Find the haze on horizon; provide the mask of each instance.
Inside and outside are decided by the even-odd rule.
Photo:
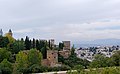
[[[120,0],[0,0],[0,28],[3,29],[4,33],[5,33],[10,29],[12,29],[15,38],[23,38],[26,36],[30,36],[28,37],[33,38],[48,39],[52,38],[58,41],[66,40],[70,40],[74,42],[81,41],[93,40],[98,39],[107,39],[111,38],[120,39]]]

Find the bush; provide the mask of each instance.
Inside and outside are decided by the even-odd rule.
[[[6,60],[8,59],[4,59],[0,64],[0,70],[1,68],[0,72],[2,72],[2,74],[12,74],[13,66],[12,68],[12,63],[11,63],[8,61]]]

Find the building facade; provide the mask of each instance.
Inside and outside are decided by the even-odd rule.
[[[56,50],[47,50],[47,59],[43,59],[42,62],[43,67],[44,66],[51,67],[56,67],[58,63],[58,51]]]
[[[64,46],[63,49],[64,50],[70,50],[70,41],[63,41]]]

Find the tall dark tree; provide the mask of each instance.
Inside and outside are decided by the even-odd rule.
[[[41,47],[41,52],[43,56],[43,59],[46,59],[47,57],[47,50],[49,50],[49,47],[45,45],[42,49]]]
[[[36,43],[34,37],[32,43],[32,48],[36,48],[36,44],[34,43]]]
[[[63,43],[59,43],[59,49],[62,50],[64,46],[64,44]]]
[[[21,40],[22,41],[24,42],[24,39],[22,37]]]
[[[72,55],[76,56],[74,44],[71,49],[71,55],[74,56]]]
[[[39,40],[40,44],[40,49],[44,47],[45,46],[47,46],[46,42],[42,40]]]
[[[31,43],[28,36],[26,36],[25,43],[25,48],[26,50],[30,50],[31,46]]]
[[[48,43],[48,47],[51,48],[51,44],[49,39]]]
[[[40,44],[38,38],[36,41],[36,49],[39,50],[40,50]]]
[[[33,41],[29,40],[30,46],[30,50],[32,47],[32,42]]]

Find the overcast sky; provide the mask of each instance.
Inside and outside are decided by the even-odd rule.
[[[5,33],[9,30],[7,29],[12,29],[15,38],[21,38],[21,37],[25,38],[25,36],[29,36],[31,38],[48,39],[53,38],[57,40],[58,41],[66,40],[70,40],[74,42],[76,41],[87,40],[104,39],[111,38],[115,38],[119,39],[120,37],[120,0],[0,0],[0,28],[4,30],[2,31]]]

